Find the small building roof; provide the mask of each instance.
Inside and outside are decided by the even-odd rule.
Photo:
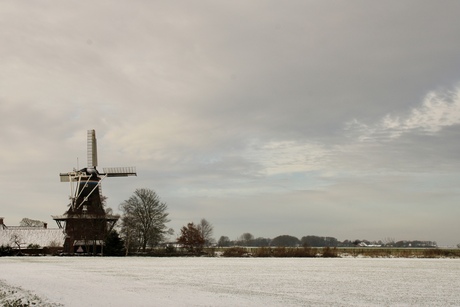
[[[63,230],[58,228],[25,227],[20,227],[18,226],[14,227],[9,226],[9,227],[4,229],[0,227],[0,246],[7,246],[16,247],[15,241],[19,241],[21,248],[25,248],[31,244],[38,245],[41,247],[54,246],[63,246],[65,237]]]

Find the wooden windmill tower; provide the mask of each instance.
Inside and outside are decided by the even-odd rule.
[[[70,201],[69,208],[65,214],[60,216],[52,216],[60,228],[64,228],[66,235],[64,246],[64,253],[87,253],[94,254],[102,252],[104,239],[119,218],[119,215],[108,214],[104,208],[104,198],[101,192],[101,182],[108,177],[124,177],[137,175],[134,167],[119,167],[103,168],[102,172],[97,171],[97,146],[95,130],[88,130],[87,139],[87,167],[82,169],[60,174],[61,182],[70,182]]]

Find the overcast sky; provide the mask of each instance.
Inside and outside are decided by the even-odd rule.
[[[432,240],[443,246],[460,243],[460,141],[460,1],[258,1],[4,1],[0,2],[0,166],[0,214],[8,225],[17,225],[23,217],[42,220],[56,228],[51,216],[66,212],[70,186],[59,181],[59,173],[86,166],[86,130],[96,129],[100,166],[137,166],[138,177],[105,179],[101,186],[110,206],[118,213],[119,204],[130,197],[136,188],[152,188],[168,206],[171,222],[167,224],[178,233],[181,226],[205,218],[214,225],[214,238],[224,235],[234,240],[244,232],[269,239],[286,233],[300,238],[307,235],[332,236],[338,239],[399,240]]]

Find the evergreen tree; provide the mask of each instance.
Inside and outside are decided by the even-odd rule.
[[[104,256],[121,256],[125,255],[125,249],[123,240],[120,237],[117,231],[116,230],[112,230],[108,235],[105,241],[104,254]]]

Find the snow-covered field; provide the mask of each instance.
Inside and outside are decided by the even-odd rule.
[[[52,257],[2,257],[0,261],[0,305],[9,299],[21,297],[38,306],[137,306],[421,306],[460,306],[460,259],[419,259],[307,258],[108,258]]]

